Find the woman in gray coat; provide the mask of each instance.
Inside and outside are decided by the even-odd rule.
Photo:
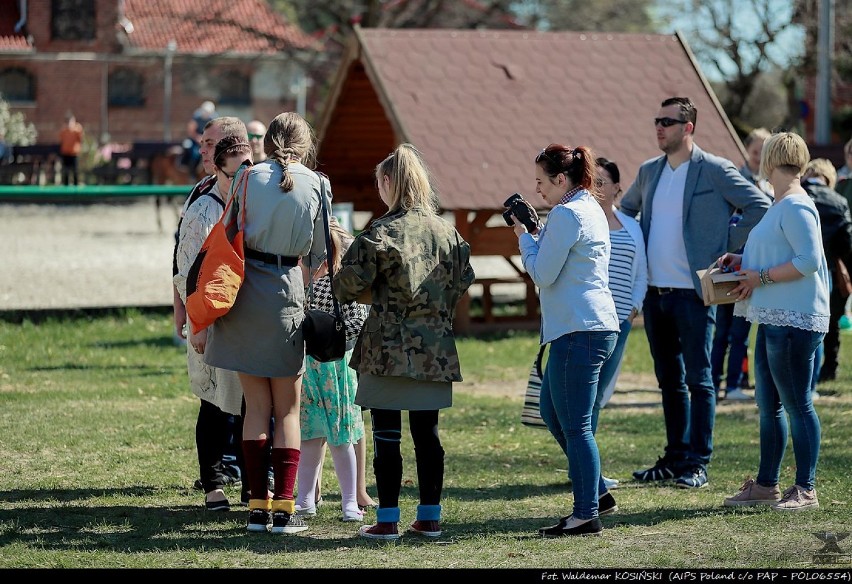
[[[232,309],[212,325],[204,360],[210,365],[238,372],[246,403],[243,436],[243,451],[250,492],[248,531],[294,533],[306,530],[306,525],[295,513],[294,489],[300,456],[300,397],[305,351],[301,325],[304,317],[305,295],[299,260],[318,267],[325,258],[324,226],[320,211],[321,181],[327,180],[305,166],[313,160],[315,145],[312,128],[300,115],[288,112],[280,114],[271,122],[264,139],[264,148],[268,159],[248,169],[244,204],[241,188],[234,194],[240,206],[239,217],[244,220],[245,278]],[[269,496],[266,452],[270,418],[274,418],[271,458],[275,486],[271,501]],[[239,175],[234,179],[237,185],[241,184]]]

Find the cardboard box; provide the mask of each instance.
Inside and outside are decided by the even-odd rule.
[[[736,288],[740,280],[746,279],[745,275],[738,275],[734,272],[724,272],[713,263],[707,270],[699,270],[696,272],[699,277],[701,285],[703,299],[705,306],[733,303],[737,301],[737,296],[728,296],[728,292]]]

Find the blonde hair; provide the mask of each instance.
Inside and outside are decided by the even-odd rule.
[[[770,135],[766,140],[762,150],[760,168],[761,176],[768,178],[773,170],[780,168],[784,168],[799,175],[803,173],[810,159],[809,151],[805,142],[799,135],[789,132],[783,132]]]
[[[300,162],[309,168],[313,168],[316,146],[313,128],[302,116],[293,112],[284,112],[275,117],[270,123],[264,138],[264,150],[268,158],[280,164],[282,168],[282,179],[278,186],[284,193],[292,190],[294,185],[292,177],[288,171],[288,164],[292,162]]]
[[[341,226],[336,217],[332,216],[329,222],[329,231],[332,248],[328,255],[331,259],[331,265],[336,272],[340,269],[342,257],[346,252],[355,238],[351,233]]]
[[[834,189],[837,182],[837,173],[834,166],[830,160],[824,158],[812,159],[807,165],[805,172],[809,174],[819,176],[825,179],[829,188]]]
[[[389,210],[403,209],[408,210],[417,208],[437,214],[439,207],[438,195],[434,187],[430,172],[420,152],[412,145],[408,143],[402,143],[389,156],[376,166],[375,173],[377,180],[381,180],[386,175],[389,179]]]
[[[767,139],[771,136],[771,132],[767,129],[763,127],[753,129],[745,138],[744,145],[747,147],[757,140],[765,141]]]

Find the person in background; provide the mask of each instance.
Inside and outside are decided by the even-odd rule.
[[[601,535],[603,528],[598,515],[617,512],[615,500],[607,490],[601,477],[599,453],[593,429],[594,408],[602,366],[613,352],[618,337],[619,321],[609,284],[610,232],[604,210],[591,192],[596,176],[595,158],[587,146],[572,148],[559,144],[551,144],[534,157],[536,191],[551,207],[544,226],[531,232],[512,214],[524,268],[538,287],[542,317],[540,344],[550,343],[549,356],[542,380],[540,398],[541,417],[567,457],[574,498],[572,513],[562,518],[554,525],[541,528],[538,533],[545,538],[580,535]]]
[[[419,495],[415,521],[409,526],[412,533],[428,537],[441,537],[441,500],[444,478],[444,452],[438,432],[439,409],[451,407],[453,383],[463,380],[453,330],[453,321],[458,301],[476,278],[470,262],[470,248],[453,226],[438,214],[439,201],[424,160],[413,144],[401,144],[374,169],[378,193],[389,212],[375,220],[355,238],[342,260],[340,270],[334,274],[334,290],[339,301],[346,303],[358,300],[370,305],[370,311],[355,346],[350,364],[360,374],[356,403],[371,412],[374,453],[373,463],[379,499],[376,524],[360,526],[359,535],[368,539],[398,540],[399,503],[403,466],[400,450],[402,435],[402,410],[408,410],[409,429],[414,444]]]
[[[203,127],[198,127],[195,119],[191,119],[187,122],[186,131],[186,136],[181,144],[182,152],[179,161],[179,166],[184,168],[190,177],[197,178],[200,166],[203,170],[201,163],[200,142],[203,131]]]
[[[629,334],[634,320],[641,310],[647,288],[647,263],[644,240],[640,226],[636,220],[620,212],[614,205],[621,191],[620,180],[620,171],[616,163],[604,158],[596,158],[597,178],[595,182],[599,201],[608,222],[611,247],[608,267],[609,287],[613,297],[619,322],[619,333],[613,352],[602,366],[592,416],[592,432],[596,434],[600,411],[612,396]],[[599,485],[599,496],[618,485],[618,481],[602,476],[603,485]]]
[[[819,214],[813,201],[802,186],[801,178],[810,157],[804,139],[795,134],[785,132],[772,135],[765,143],[761,159],[761,175],[767,177],[773,189],[775,202],[750,234],[742,255],[730,253],[722,255],[716,263],[721,267],[741,266],[738,273],[746,276],[731,293],[737,297],[736,312],[758,325],[755,346],[756,399],[759,413],[759,466],[756,480],[747,479],[736,494],[724,500],[724,506],[770,505],[774,511],[787,512],[815,509],[819,506],[814,484],[821,437],[820,422],[813,405],[811,387],[815,351],[829,325],[829,273],[822,247]],[[788,440],[788,426],[791,431],[795,461],[795,483],[781,494],[779,487],[781,467]]]
[[[195,186],[182,209],[174,255],[173,275],[176,315],[182,315],[176,325],[183,336],[186,322],[185,309],[187,278],[196,256],[213,227],[221,217],[231,185],[233,175],[244,161],[252,162],[244,124],[238,118],[219,118],[207,127],[202,137],[203,165],[211,174]],[[241,435],[242,423],[241,411],[242,390],[236,373],[206,365],[202,358],[207,342],[207,329],[194,333],[190,333],[187,354],[190,389],[201,400],[196,425],[196,444],[200,474],[200,484],[205,496],[205,507],[212,511],[229,511],[230,505],[223,488],[233,480],[226,467],[225,454],[231,434],[229,423],[233,420]],[[241,456],[234,461],[239,471],[243,461]]]
[[[717,400],[721,399],[721,383],[723,375],[726,352],[728,356],[725,394],[723,398],[731,400],[748,400],[753,398],[742,390],[749,388],[748,371],[746,365],[748,361],[748,347],[751,325],[744,317],[734,316],[734,303],[727,303],[716,306],[716,320],[711,352],[711,366],[713,382]],[[746,163],[739,169],[740,173],[763,192],[769,190],[766,182],[759,179],[760,156],[763,145],[770,132],[764,128],[758,128],[751,131],[744,141],[747,155]],[[730,218],[730,225],[735,226],[742,217],[742,210],[736,209]],[[767,198],[772,196],[767,192]],[[741,248],[736,253],[742,253]]]
[[[835,190],[845,198],[852,210],[852,138],[844,146],[843,150],[845,163],[837,172],[837,183]],[[840,329],[849,329],[852,325],[852,320],[850,320],[850,310],[852,302],[852,295],[846,302],[844,314],[841,318],[840,325]]]
[[[705,152],[693,143],[698,110],[688,97],[672,97],[663,101],[653,122],[658,146],[664,154],[642,164],[635,180],[622,199],[620,209],[630,217],[639,217],[646,243],[649,273],[643,316],[656,376],[661,391],[666,438],[665,454],[650,468],[634,471],[634,479],[641,482],[674,479],[678,488],[701,488],[708,483],[707,467],[712,456],[716,398],[712,377],[710,357],[716,306],[704,306],[697,270],[706,270],[724,252],[739,249],[770,204],[763,193],[740,174],[731,161]],[[728,224],[735,209],[742,209],[742,217],[735,228]]]
[[[829,300],[830,316],[829,327],[822,343],[818,349],[814,369],[819,373],[815,376],[818,382],[835,380],[839,363],[840,337],[839,320],[844,315],[847,299],[841,286],[834,285],[838,278],[836,259],[842,261],[847,267],[852,266],[852,220],[847,200],[834,190],[836,182],[836,170],[829,160],[822,158],[812,160],[807,164],[802,181],[802,186],[813,201],[819,214],[823,247],[829,271],[829,283],[830,295]]]
[[[302,384],[301,410],[302,452],[298,473],[298,496],[296,502],[297,514],[304,516],[316,515],[316,486],[322,468],[326,443],[330,449],[341,492],[342,518],[344,522],[363,522],[363,512],[359,507],[357,499],[357,460],[354,445],[364,437],[364,424],[361,408],[354,403],[358,385],[356,372],[348,365],[356,339],[368,314],[365,306],[354,301],[339,306],[347,329],[347,351],[342,359],[330,362],[320,362],[306,355],[306,370]],[[340,270],[340,260],[354,237],[332,217],[329,226],[332,247],[325,262],[312,271],[303,263],[310,307],[334,313],[327,262],[331,260],[335,271]]]
[[[0,165],[10,164],[13,160],[13,153],[12,146],[7,143],[5,138],[5,134],[0,130]]]
[[[78,172],[79,170],[79,157],[81,153],[84,134],[83,126],[77,120],[73,113],[69,112],[66,114],[65,123],[59,133],[59,151],[62,164],[62,179],[64,185],[79,185],[79,180]]]
[[[264,139],[267,129],[264,123],[258,120],[252,120],[246,125],[250,144],[251,144],[253,157],[255,162],[261,162],[267,159],[263,146]]]
[[[837,184],[836,188],[837,192],[846,198],[851,209],[852,207],[852,138],[844,146],[843,150],[845,163],[837,172]]]
[[[215,104],[211,101],[204,101],[193,113],[192,117],[198,132],[202,132],[210,121],[219,117],[219,115],[216,111]]]
[[[300,411],[301,379],[304,369],[305,351],[302,327],[305,309],[304,280],[299,260],[319,266],[325,258],[324,224],[320,211],[320,198],[325,178],[312,171],[316,149],[313,128],[297,113],[285,112],[273,119],[264,138],[264,148],[268,159],[246,170],[245,199],[240,199],[239,219],[244,222],[245,278],[231,310],[212,323],[204,361],[210,365],[238,372],[245,399],[246,410],[243,431],[243,451],[250,492],[248,531],[293,534],[307,530],[307,525],[295,513],[294,490],[300,457],[301,432],[299,419]],[[267,443],[270,438],[270,418],[274,418],[271,457],[275,485],[270,499],[268,490]],[[330,185],[325,185],[327,199],[330,206]]]

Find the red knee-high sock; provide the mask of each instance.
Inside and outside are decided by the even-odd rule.
[[[243,440],[242,445],[246,472],[252,499],[268,499],[268,473],[266,459],[266,451],[267,439],[260,440]]]
[[[273,448],[271,452],[271,458],[275,481],[274,490],[274,500],[294,500],[294,489],[300,457],[300,450],[289,448]]]

